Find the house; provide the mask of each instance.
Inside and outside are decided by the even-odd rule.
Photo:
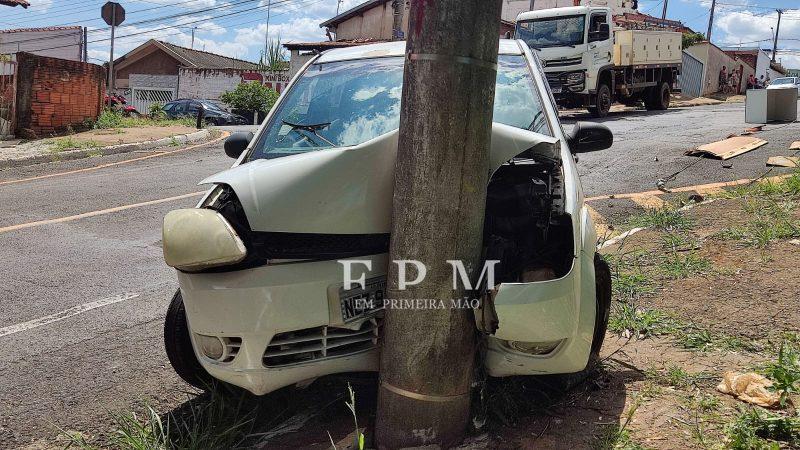
[[[679,81],[682,90],[686,93],[693,96],[706,96],[722,91],[719,81],[722,67],[726,67],[726,72],[737,71],[740,75],[736,89],[737,93],[745,93],[747,87],[746,82],[750,75],[755,73],[754,67],[750,65],[752,61],[735,54],[730,54],[708,41],[705,41],[684,49],[683,68]]]
[[[0,54],[12,54],[22,52],[32,53],[36,55],[76,61],[86,62],[87,58],[86,47],[86,28],[79,26],[61,26],[57,27],[28,28],[0,30]]]
[[[114,89],[127,97],[129,102],[141,112],[146,112],[152,103],[164,103],[179,98],[198,98],[216,100],[224,92],[234,88],[243,81],[258,81],[279,91],[289,82],[288,69],[274,72],[260,70],[260,66],[256,63],[203,51],[196,50],[157,40],[149,40],[116,60],[114,64]]]
[[[769,53],[763,49],[757,48],[751,48],[747,49],[739,48],[726,48],[725,53],[732,57],[737,57],[745,61],[755,69],[755,75],[757,79],[763,76],[770,79],[775,79],[784,76],[785,70],[781,65],[772,62]]]

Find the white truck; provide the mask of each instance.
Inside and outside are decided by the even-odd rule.
[[[629,30],[613,27],[613,13],[611,7],[575,6],[524,12],[517,17],[516,38],[521,39],[539,55],[554,97],[559,105],[570,108],[585,107],[596,117],[606,117],[614,101],[633,106],[643,101],[648,110],[666,110],[669,106],[671,92],[677,92],[677,77],[680,73],[682,60],[682,33],[670,31]]]

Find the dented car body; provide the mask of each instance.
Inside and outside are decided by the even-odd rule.
[[[180,287],[166,320],[165,339],[169,359],[181,377],[194,384],[206,374],[259,395],[328,374],[377,370],[383,310],[354,308],[352,299],[381,298],[385,292],[403,65],[405,43],[395,42],[329,51],[312,59],[292,81],[255,136],[232,136],[225,151],[238,157],[232,168],[201,181],[212,188],[195,210],[176,210],[166,216],[163,239],[166,262],[177,268]],[[562,128],[538,60],[521,41],[502,40],[490,153],[490,173],[484,231],[485,260],[498,260],[494,285],[475,312],[476,327],[487,335],[486,370],[492,376],[571,373],[583,370],[601,343],[607,321],[610,285],[595,274],[598,265],[595,229],[584,202],[573,153],[610,147],[611,133],[599,126],[580,125],[568,136]],[[370,261],[370,270],[364,264],[352,264],[352,279],[365,275],[366,285],[345,290],[341,260]]]

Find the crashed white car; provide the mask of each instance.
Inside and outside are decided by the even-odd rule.
[[[359,307],[358,300],[383,298],[386,285],[393,188],[403,74],[405,42],[393,42],[333,50],[314,57],[291,82],[257,133],[239,133],[227,138],[225,151],[237,160],[232,168],[201,181],[212,188],[196,208],[172,211],[164,219],[163,244],[166,263],[177,269],[180,288],[169,307],[165,324],[166,354],[177,373],[190,384],[203,387],[212,377],[259,395],[329,374],[378,370],[383,308]],[[611,298],[609,269],[596,253],[596,234],[579,183],[575,154],[608,148],[614,140],[609,129],[602,125],[578,123],[569,135],[563,130],[539,62],[522,41],[504,40],[500,43],[490,156],[491,172],[484,228],[484,259],[501,261],[495,268],[496,285],[476,313],[476,327],[487,335],[486,370],[492,376],[574,373],[583,370],[603,342]],[[341,260],[371,260],[371,270],[354,263],[352,279],[366,275],[366,284],[345,290]]]

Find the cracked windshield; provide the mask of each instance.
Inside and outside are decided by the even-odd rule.
[[[294,86],[269,123],[268,131],[254,149],[248,160],[270,159],[327,148],[355,146],[396,129],[399,125],[403,72],[403,58],[393,57],[317,64],[312,66]],[[494,111],[494,121],[548,135],[552,134],[542,111],[541,100],[534,87],[530,72],[523,56],[500,55]]]

